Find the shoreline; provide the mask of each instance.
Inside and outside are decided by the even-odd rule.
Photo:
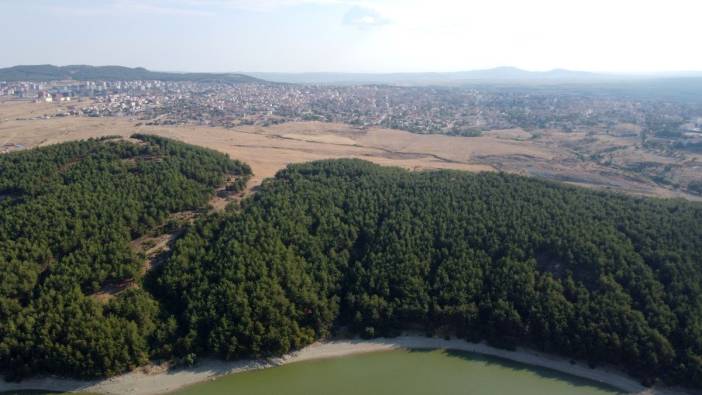
[[[624,373],[613,369],[603,368],[592,369],[581,363],[572,364],[568,359],[521,348],[511,351],[495,348],[483,343],[471,343],[458,339],[449,340],[416,336],[402,336],[395,338],[381,338],[366,340],[356,339],[316,342],[300,350],[277,358],[228,361],[207,358],[200,361],[194,366],[169,370],[153,366],[139,369],[122,375],[100,380],[85,381],[49,376],[33,378],[17,383],[10,383],[0,379],[0,392],[23,390],[42,390],[72,392],[85,392],[109,395],[125,394],[142,395],[166,394],[191,385],[215,379],[221,376],[316,359],[333,358],[364,353],[402,349],[444,349],[468,352],[495,357],[524,364],[530,366],[549,369],[573,376],[587,379],[616,388],[627,393],[641,395],[684,395],[688,393],[666,388],[648,388]]]

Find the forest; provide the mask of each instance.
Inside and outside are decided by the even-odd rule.
[[[159,274],[153,292],[178,323],[174,342],[179,353],[216,354],[224,358],[275,355],[303,346],[318,338],[349,331],[365,337],[392,336],[406,330],[477,341],[484,340],[501,347],[527,346],[589,362],[591,366],[615,364],[649,385],[659,381],[696,387],[702,386],[702,232],[702,205],[682,201],[629,197],[506,174],[474,174],[455,171],[415,172],[377,166],[360,160],[335,160],[290,166],[265,183],[253,197],[225,215],[200,221],[177,244],[172,256]]]
[[[163,223],[171,213],[202,208],[227,175],[248,176],[251,172],[248,166],[215,152],[152,136],[134,135],[132,141],[108,138],[68,143],[0,156],[0,369],[9,372],[10,379],[40,372],[48,372],[81,377],[114,375],[146,363],[151,355],[149,340],[157,328],[159,305],[142,287],[131,288],[104,304],[90,297],[104,285],[140,276],[143,260],[129,245],[130,241]]]
[[[220,154],[151,136],[134,136],[140,143],[91,140],[0,156],[0,368],[19,378],[42,371],[84,377],[115,375],[152,360],[192,361],[203,355],[228,359],[279,355],[332,335],[391,336],[407,331],[481,341],[505,348],[525,346],[589,362],[591,366],[615,364],[649,385],[658,382],[701,388],[702,381],[702,205],[690,202],[625,196],[507,174],[448,171],[412,172],[349,159],[323,161],[287,166],[250,196],[221,213],[202,215],[186,227],[163,264],[141,277],[139,256],[129,249],[129,241],[164,222],[170,213],[202,207],[227,174],[250,176],[250,167]],[[139,276],[139,285],[102,304],[89,296],[107,282]]]

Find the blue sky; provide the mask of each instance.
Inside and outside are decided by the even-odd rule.
[[[267,71],[290,72],[317,71],[371,72],[452,71],[511,66],[534,70],[561,68],[597,71],[636,72],[702,70],[702,53],[699,49],[699,19],[702,14],[702,1],[696,0],[429,0],[72,0],[0,0],[0,67],[22,64],[78,64],[143,66],[151,69],[179,71]]]

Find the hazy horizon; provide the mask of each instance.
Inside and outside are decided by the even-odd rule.
[[[189,72],[352,73],[398,73],[455,72],[510,67],[531,71],[562,69],[600,73],[640,74],[702,71],[702,53],[696,51],[697,15],[702,14],[702,4],[689,0],[622,0],[615,4],[602,0],[564,4],[554,0],[536,0],[527,4],[514,0],[459,2],[450,1],[390,0],[375,1],[355,0],[148,0],[64,1],[36,0],[31,3],[9,0],[0,3],[4,21],[0,29],[1,67],[32,64],[87,65],[119,65],[165,71]]]
[[[689,74],[702,75],[702,69],[698,70],[671,70],[643,71],[639,72],[635,71],[598,71],[558,68],[545,69],[541,70],[527,69],[511,66],[498,66],[481,69],[464,69],[441,71],[426,70],[412,71],[383,71],[379,72],[371,71],[348,71],[338,70],[302,71],[269,71],[247,70],[236,70],[222,71],[200,70],[155,69],[138,65],[112,64],[93,64],[71,63],[62,64],[42,63],[34,64],[14,64],[8,65],[0,64],[0,68],[7,68],[29,66],[40,66],[45,65],[61,67],[76,66],[101,67],[116,67],[143,68],[154,72],[177,73],[221,73],[244,74],[287,74],[291,75],[300,74],[318,74],[361,75],[426,74],[455,74],[498,70],[502,69],[520,71],[530,73],[544,73],[560,71],[579,73],[590,73],[594,75],[611,76],[638,76],[685,75]]]

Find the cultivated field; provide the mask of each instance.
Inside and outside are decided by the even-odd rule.
[[[518,129],[489,131],[478,137],[456,137],[441,135],[421,135],[402,131],[376,128],[362,129],[343,124],[312,122],[298,122],[267,126],[242,126],[229,129],[194,125],[170,126],[146,126],[138,120],[119,117],[90,118],[86,117],[54,117],[56,113],[75,103],[53,103],[0,102],[0,150],[6,152],[79,139],[109,135],[127,136],[136,132],[160,135],[224,152],[251,165],[255,174],[253,186],[288,164],[328,158],[361,158],[383,165],[398,166],[414,170],[441,169],[455,169],[473,171],[503,171],[536,176],[588,186],[638,194],[699,199],[671,187],[657,184],[649,178],[625,169],[632,163],[651,163],[672,166],[681,178],[701,177],[702,158],[687,155],[684,159],[662,156],[638,149],[637,138],[626,132],[622,136],[548,131],[534,134]],[[593,160],[591,156],[606,152],[608,162]]]

